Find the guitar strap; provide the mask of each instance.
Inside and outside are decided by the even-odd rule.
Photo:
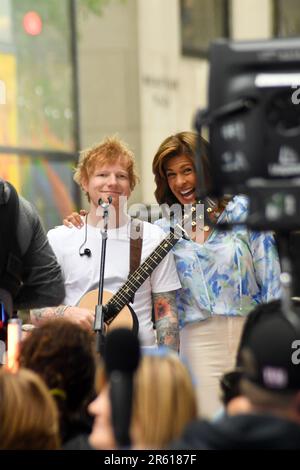
[[[137,219],[131,218],[130,229],[130,264],[129,275],[131,274],[140,266],[142,250],[143,240],[143,222]],[[134,302],[134,296],[133,294],[132,302]]]

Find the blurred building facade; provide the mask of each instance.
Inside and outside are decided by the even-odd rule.
[[[298,0],[69,0],[1,0],[0,11],[0,174],[13,181],[22,193],[36,204],[42,215],[47,228],[58,223],[65,214],[81,202],[72,181],[72,168],[77,158],[79,148],[86,148],[106,136],[116,133],[130,145],[136,155],[141,182],[130,202],[154,203],[151,163],[157,147],[166,136],[179,131],[192,129],[195,111],[206,106],[208,71],[207,55],[209,40],[219,36],[226,36],[235,39],[269,38],[275,35],[292,35],[300,33],[300,12]],[[33,16],[25,18],[29,12],[37,13],[38,18]]]

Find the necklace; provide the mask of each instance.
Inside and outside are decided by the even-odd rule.
[[[204,232],[208,232],[211,228],[213,222],[214,224],[220,215],[220,211],[218,210],[218,206],[216,202],[210,198],[206,198],[203,202],[200,200],[195,204],[191,207],[192,219],[191,224],[192,228],[195,232],[196,229]],[[210,219],[210,223],[206,223],[206,215]],[[185,219],[191,216],[185,215]],[[198,222],[200,219],[200,223]]]

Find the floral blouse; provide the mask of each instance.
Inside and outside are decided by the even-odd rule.
[[[258,304],[280,297],[280,269],[279,260],[274,238],[270,232],[255,232],[247,230],[245,226],[235,226],[232,231],[221,231],[214,229],[203,245],[181,238],[173,248],[178,273],[182,286],[177,295],[177,303],[180,323],[181,327],[189,323],[197,322],[205,319],[212,315],[245,315]],[[235,196],[227,205],[217,222],[242,222],[246,219],[248,208],[248,199],[244,196]],[[165,218],[154,222],[166,232],[169,232],[169,222]]]

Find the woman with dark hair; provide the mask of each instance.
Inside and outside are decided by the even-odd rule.
[[[197,178],[195,164],[195,158],[198,135],[193,132],[180,132],[165,139],[159,147],[153,161],[153,170],[156,185],[155,196],[162,209],[163,218],[155,222],[168,234],[171,224],[170,215],[174,214],[175,223],[189,220],[191,215],[192,222],[185,225],[189,233],[189,239],[181,238],[173,248],[177,270],[182,287],[176,294],[180,328],[180,354],[187,359],[196,380],[198,408],[203,416],[212,416],[221,405],[219,398],[219,382],[224,372],[233,368],[238,344],[245,317],[255,306],[279,297],[280,293],[280,266],[274,239],[271,233],[261,233],[249,231],[244,225],[235,225],[231,231],[217,230],[214,226],[220,223],[240,223],[246,220],[248,209],[248,199],[244,196],[224,197],[220,199],[207,198],[195,207]],[[204,154],[202,161],[206,190],[210,190],[211,182],[208,156]],[[66,225],[71,223],[80,227],[80,217],[74,213],[65,220]],[[207,154],[209,144],[202,138],[202,143]]]
[[[231,223],[242,222],[246,219],[248,208],[248,199],[244,196],[235,196],[231,198],[216,199],[206,198],[203,202],[202,211],[194,210],[195,215],[202,218],[193,221],[189,235],[190,239],[180,239],[173,249],[178,273],[182,286],[177,295],[177,304],[181,330],[180,339],[180,352],[188,361],[197,382],[197,393],[202,415],[211,416],[219,407],[219,380],[225,371],[232,369],[245,316],[258,304],[269,301],[279,296],[280,290],[280,266],[273,236],[269,233],[258,233],[247,230],[245,226],[236,226],[230,231],[219,231],[214,226],[221,222]],[[197,134],[190,132],[181,132],[165,139],[160,146],[153,160],[153,170],[156,186],[155,195],[159,204],[163,204],[164,217],[156,222],[167,233],[170,229],[170,218],[168,214],[168,208],[171,204],[176,222],[180,222],[181,214],[187,216],[187,211],[192,211],[196,198],[196,187],[197,181],[195,165]],[[208,190],[211,185],[208,157],[203,155],[204,179]],[[204,148],[208,149],[208,143],[203,139]]]

